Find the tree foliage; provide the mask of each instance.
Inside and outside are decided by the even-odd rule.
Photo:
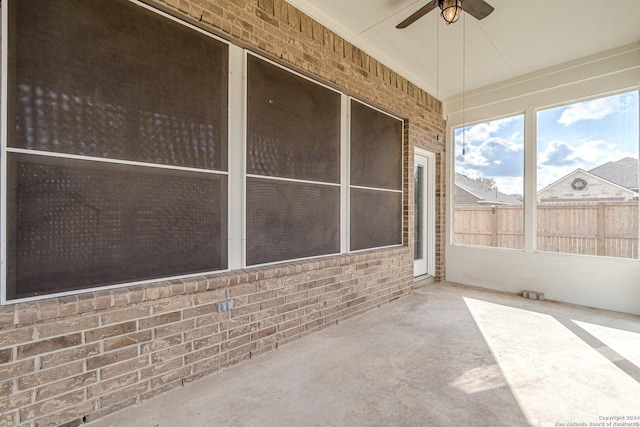
[[[477,177],[475,180],[484,186],[490,189],[495,189],[496,187],[496,183],[494,179],[489,177]]]

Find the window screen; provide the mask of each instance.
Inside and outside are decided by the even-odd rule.
[[[547,252],[631,259],[637,260],[640,255],[640,217],[638,195],[640,168],[640,92],[636,90],[539,111],[536,115],[537,131],[537,250]]]
[[[402,244],[402,193],[351,188],[351,210],[350,215],[351,223],[350,244],[351,250],[356,250]]]
[[[402,222],[403,218],[402,205],[402,121],[401,121],[352,99],[350,131],[351,155],[350,222],[350,250],[358,250],[402,244]]]
[[[125,0],[96,1],[76,0],[52,1],[20,0],[11,3],[10,14],[9,146],[18,148],[218,170],[227,170],[227,99],[228,49],[226,45],[212,38]]]
[[[353,100],[351,101],[351,185],[379,188],[402,191],[402,122],[399,120]]]
[[[488,121],[455,129],[455,138],[454,227],[455,233],[453,243],[458,244],[516,249],[524,249],[524,131],[525,115],[520,115]]]
[[[340,94],[256,57],[248,55],[247,126],[246,263],[252,265],[331,254],[340,252],[340,175]]]
[[[10,297],[17,297],[182,274],[216,270],[226,268],[226,199],[227,177],[215,174],[168,171],[162,169],[138,167],[27,155],[11,154],[9,160],[9,180],[14,183],[8,190],[9,218],[8,252],[14,255],[8,270]]]
[[[335,183],[339,183],[340,129],[340,94],[253,56],[248,55],[247,152],[247,173],[259,175]]]
[[[57,1],[15,0],[9,6],[7,231],[7,299],[227,269],[227,160],[228,49],[227,44],[126,0],[63,0]],[[124,164],[122,160],[140,162],[139,166]]]
[[[252,265],[336,253],[340,252],[339,231],[340,216],[339,199],[339,187],[277,181],[258,178],[248,178],[247,183],[247,264]]]

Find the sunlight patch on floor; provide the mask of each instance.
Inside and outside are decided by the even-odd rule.
[[[622,357],[640,368],[640,333],[627,331],[585,322],[573,320],[573,322],[588,332]]]
[[[466,304],[498,364],[503,375],[529,422],[533,425],[561,425],[556,423],[581,423],[600,422],[602,417],[617,415],[637,415],[640,398],[640,384],[573,333],[552,316],[464,297]]]
[[[487,366],[483,366],[468,370],[456,379],[451,385],[459,390],[469,394],[478,393],[507,386],[508,386],[503,377],[500,368],[497,364]]]

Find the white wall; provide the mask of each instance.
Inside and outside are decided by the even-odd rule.
[[[449,281],[515,293],[530,290],[544,292],[547,299],[578,304],[640,315],[640,261],[589,256],[541,253],[535,252],[536,149],[535,112],[540,109],[640,88],[640,41],[616,49],[537,72],[515,79],[470,92],[460,96],[445,100],[444,107],[448,128],[448,153],[454,153],[452,128],[525,112],[525,247],[523,251],[453,245],[453,192],[448,192],[447,203],[446,279]],[[453,188],[453,156],[449,156],[447,167],[447,189]]]

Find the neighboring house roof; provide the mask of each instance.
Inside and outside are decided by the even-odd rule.
[[[478,204],[512,205],[522,205],[522,201],[512,195],[508,195],[500,192],[496,189],[493,189],[473,179],[461,174],[457,173],[455,175],[455,185],[476,197]]]
[[[628,157],[614,162],[609,162],[589,170],[590,173],[594,175],[612,182],[620,186],[638,192],[639,160]]]
[[[583,202],[591,202],[607,200],[630,200],[638,196],[637,192],[609,180],[596,175],[588,171],[579,168],[564,176],[553,183],[542,189],[537,194],[538,200],[545,203],[549,202],[553,203],[579,200]],[[586,187],[579,189],[573,187],[573,183],[579,179],[586,180]]]

